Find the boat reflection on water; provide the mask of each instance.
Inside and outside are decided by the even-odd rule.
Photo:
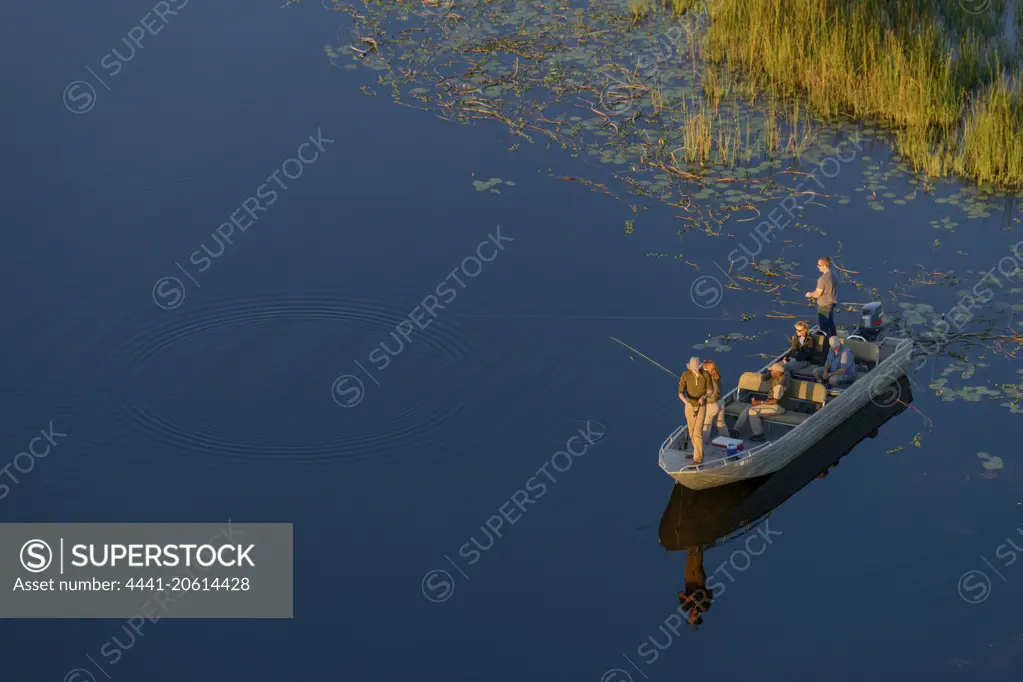
[[[702,621],[702,614],[710,608],[714,595],[714,584],[708,586],[703,560],[705,550],[753,532],[761,536],[754,544],[751,537],[746,543],[760,547],[771,541],[766,525],[759,527],[778,506],[817,478],[822,478],[862,441],[875,436],[882,425],[907,409],[913,398],[908,380],[904,375],[874,402],[869,403],[811,447],[804,454],[776,473],[715,488],[693,490],[676,483],[660,522],[659,533],[660,544],[668,551],[687,551],[685,566],[685,588],[679,595],[682,610],[687,614],[689,624],[694,630]]]

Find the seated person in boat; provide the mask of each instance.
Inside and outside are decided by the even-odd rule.
[[[791,340],[791,348],[784,362],[785,370],[789,372],[806,368],[811,364],[811,358],[815,347],[815,343],[809,332],[810,328],[808,323],[804,321],[800,321],[795,324],[796,334]]]
[[[829,338],[830,349],[824,367],[814,368],[813,372],[816,380],[825,382],[833,388],[848,386],[856,379],[856,369],[855,358],[852,350],[842,344],[841,340],[836,335]]]
[[[768,398],[764,399],[753,398],[751,405],[745,408],[738,418],[735,427],[730,434],[733,438],[741,438],[739,434],[748,421],[753,433],[749,440],[754,441],[761,441],[766,440],[762,425],[761,416],[781,414],[785,412],[780,403],[788,387],[788,378],[785,371],[785,367],[780,363],[775,363],[769,369],[770,376]]]

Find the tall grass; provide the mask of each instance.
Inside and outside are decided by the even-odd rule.
[[[683,99],[682,149],[683,157],[687,163],[710,161],[713,148],[713,122],[715,117],[705,102],[692,99],[688,104]]]
[[[901,131],[896,144],[907,161],[936,174],[964,172],[980,180],[1023,185],[1023,110],[1017,82],[1001,78],[1001,72],[1016,57],[1000,58],[996,45],[1007,0],[989,0],[990,11],[973,15],[957,0],[718,0],[710,4],[711,25],[709,43],[711,61],[725,64],[776,97],[802,96],[816,113],[830,118],[841,114],[887,122]]]
[[[956,170],[976,177],[979,181],[996,183],[1004,178],[1013,180],[1017,184],[1023,184],[1023,142],[1020,138],[1023,118],[1023,101],[1020,96],[1020,81],[1018,77],[1011,79],[1001,76],[972,102],[963,126]]]
[[[952,58],[944,48],[941,27],[933,15],[912,13],[905,5],[896,3],[891,21],[880,20],[888,0],[864,0],[853,4],[840,0],[721,0],[711,5],[711,58],[741,69],[744,75],[789,96],[804,90],[815,109],[828,116],[846,110],[855,115],[876,117],[904,124],[949,124],[958,118],[963,94],[954,87]]]
[[[769,153],[774,153],[779,149],[781,136],[778,121],[778,103],[776,98],[772,96],[768,100],[765,113],[764,132],[764,142],[766,149]]]
[[[782,123],[779,119],[787,118],[778,111],[776,100],[768,100],[768,115],[763,122],[763,131],[754,139],[753,125],[748,114],[744,119],[734,99],[730,117],[708,98],[684,98],[681,103],[682,124],[680,146],[671,154],[676,165],[683,159],[686,163],[715,163],[730,167],[764,154],[772,154],[783,148],[781,132]],[[783,149],[797,157],[803,153],[816,136],[808,115],[800,110],[798,104],[794,104],[791,114],[784,123],[788,130],[788,139]]]
[[[676,17],[680,17],[684,15],[704,0],[630,0],[630,11],[632,15],[633,23],[637,24],[648,17],[651,13],[659,11],[665,11]]]
[[[700,2],[702,0],[662,0],[664,6],[668,9],[676,16],[681,16],[685,14]]]
[[[630,9],[633,19],[633,23],[637,24],[644,19],[650,14],[650,5],[648,0],[630,0]]]

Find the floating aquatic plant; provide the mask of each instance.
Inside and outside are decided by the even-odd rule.
[[[982,465],[985,469],[990,471],[1003,469],[1004,465],[1003,461],[1000,457],[991,455],[986,452],[979,452],[975,454],[982,460]]]
[[[474,180],[472,184],[477,191],[488,191],[496,194],[500,194],[500,191],[495,187],[502,184],[511,187],[513,187],[517,184],[512,181],[506,181],[499,178],[491,178],[486,181]]]

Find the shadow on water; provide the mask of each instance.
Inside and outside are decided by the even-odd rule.
[[[705,490],[691,490],[676,483],[658,528],[660,544],[668,551],[688,550],[717,545],[746,533],[794,494],[827,471],[865,439],[875,437],[878,429],[889,420],[906,410],[912,399],[909,380],[903,376],[895,385],[901,400],[893,400],[890,405],[881,405],[871,402],[789,465],[774,474]]]
[[[823,476],[864,439],[874,438],[885,423],[906,410],[913,400],[908,377],[902,376],[894,385],[894,399],[869,403],[789,465],[776,473],[715,488],[692,490],[676,483],[659,525],[659,542],[668,551],[687,550],[684,572],[685,588],[679,594],[680,612],[685,611],[688,623],[693,630],[703,623],[702,614],[710,609],[715,592],[722,593],[721,584],[708,586],[704,562],[704,550],[744,535],[768,518],[775,509],[814,480]]]

